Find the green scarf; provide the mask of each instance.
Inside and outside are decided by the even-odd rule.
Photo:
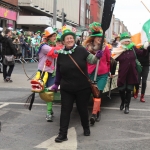
[[[56,42],[51,42],[49,39],[47,43],[47,44],[51,46],[56,46]]]
[[[126,50],[132,50],[132,49],[135,45],[135,44],[131,42],[131,43],[127,45],[123,45],[123,48]]]

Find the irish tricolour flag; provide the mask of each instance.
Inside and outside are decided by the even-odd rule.
[[[145,42],[150,41],[150,18],[149,20],[145,22],[142,28],[142,31],[141,32],[136,34],[131,37],[132,41],[138,46],[140,46],[144,44]]]

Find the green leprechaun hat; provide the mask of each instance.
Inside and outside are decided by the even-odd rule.
[[[102,37],[103,35],[103,31],[101,27],[101,24],[97,22],[94,22],[89,25],[90,32],[91,30],[91,35],[89,36],[94,37]]]
[[[64,41],[65,36],[70,35],[71,35],[75,38],[73,39],[76,39],[76,34],[69,29],[65,28],[67,27],[65,26],[62,27],[62,32],[61,41]]]
[[[128,32],[123,32],[125,33],[120,34],[120,43],[127,41],[131,41],[131,37]]]

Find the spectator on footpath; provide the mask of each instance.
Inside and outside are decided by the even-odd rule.
[[[34,49],[35,54],[37,54],[40,44],[40,41],[38,37],[37,33],[35,33],[33,39],[32,37],[32,42],[31,42]]]
[[[58,89],[59,84],[60,86],[61,100],[61,107],[60,124],[59,135],[55,138],[55,142],[62,142],[68,140],[67,137],[68,128],[70,120],[70,115],[73,108],[73,104],[75,100],[76,102],[77,108],[81,119],[81,123],[84,131],[84,136],[90,136],[89,120],[88,109],[88,102],[90,98],[91,94],[91,88],[89,83],[87,79],[81,72],[78,67],[74,64],[69,55],[73,58],[84,73],[87,77],[88,76],[87,69],[87,62],[92,63],[96,63],[98,57],[99,59],[102,55],[101,51],[98,51],[98,52],[95,56],[87,51],[84,47],[75,45],[75,41],[76,35],[71,30],[67,29],[64,27],[63,31],[63,35],[61,36],[61,40],[65,46],[62,50],[58,51],[57,65],[56,70],[56,76],[55,83],[50,90],[57,91]]]
[[[21,56],[24,61],[25,51],[25,45],[24,36],[22,32],[21,31],[23,30],[21,30],[17,32],[18,38],[20,42],[20,46]]]
[[[31,40],[32,42],[31,36],[31,32],[29,31],[27,32],[25,32],[25,41],[24,39],[25,43],[26,50],[25,57],[26,57],[30,58],[31,56]]]
[[[140,100],[141,102],[145,102],[144,96],[145,94],[147,84],[147,80],[149,72],[150,60],[150,40],[148,44],[149,45],[147,49],[148,51],[147,55],[145,56],[143,56],[137,55],[137,57],[142,66],[142,71],[143,72],[139,73],[139,81],[137,85],[135,85],[136,92],[134,94],[134,98],[136,99],[138,98],[139,88],[139,84],[141,83],[141,79],[142,77],[142,82],[141,93]],[[145,46],[144,48],[146,48]]]
[[[20,41],[18,37],[16,37],[16,38],[13,42],[14,45],[17,51],[16,56],[17,60],[18,59],[20,58],[22,54],[21,53],[21,48]]]
[[[16,56],[16,50],[14,46],[10,37],[12,33],[11,34],[11,30],[7,29],[6,28],[4,39],[3,37],[2,44],[2,56],[5,57],[5,55],[14,55],[15,58]],[[10,65],[9,66],[8,72],[7,69],[8,65],[4,64],[4,61],[3,63],[3,72],[4,82],[12,82],[11,78],[11,74],[12,74],[14,68],[14,64]]]
[[[40,42],[41,42],[41,31],[37,31],[36,34],[37,32],[37,37]]]
[[[125,32],[120,35],[120,46],[117,47],[112,50],[112,57],[118,61],[120,61],[119,62],[118,81],[117,82],[118,87],[121,99],[121,100],[120,110],[123,110],[125,106],[125,110],[124,113],[127,114],[129,113],[129,107],[131,99],[131,93],[133,90],[135,84],[138,84],[138,72],[136,68],[136,58],[135,54],[139,55],[144,56],[147,54],[147,48],[143,50],[140,50],[135,47],[134,43],[131,42],[131,36],[126,32]]]
[[[0,27],[0,73],[4,73],[2,71],[2,40],[3,38],[2,33],[3,29],[4,28]]]

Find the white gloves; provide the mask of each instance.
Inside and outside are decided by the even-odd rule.
[[[145,50],[146,48],[146,51],[149,45],[149,42],[145,42],[143,46]]]

